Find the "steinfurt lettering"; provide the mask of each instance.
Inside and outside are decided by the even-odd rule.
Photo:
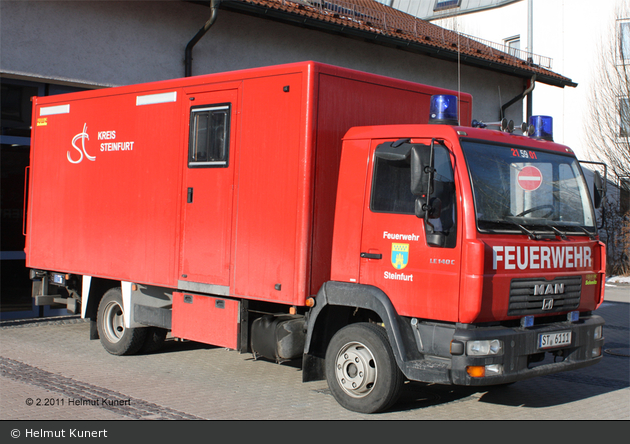
[[[385,271],[384,274],[384,279],[389,280],[393,280],[404,281],[413,282],[413,274],[395,273],[387,271]]]

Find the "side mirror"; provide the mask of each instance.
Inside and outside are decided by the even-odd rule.
[[[425,218],[425,216],[430,219],[436,219],[441,216],[442,204],[441,200],[438,198],[430,198],[428,205],[425,197],[417,197],[415,203],[415,215],[419,218]]]
[[[594,173],[594,204],[595,208],[600,208],[605,194],[605,189],[603,181],[600,174],[596,170]]]
[[[426,236],[427,244],[436,247],[444,247],[446,240],[444,233],[437,231],[431,220],[432,219],[437,219],[441,216],[442,204],[441,200],[436,197],[430,199],[428,205],[426,204],[424,198],[418,197],[415,204],[415,213],[417,217],[425,219]]]
[[[411,175],[411,192],[416,196],[427,199],[429,195],[433,192],[433,146],[429,147],[422,145],[414,145],[411,149],[410,157]]]

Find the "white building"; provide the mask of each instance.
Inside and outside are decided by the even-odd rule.
[[[630,39],[630,21],[616,22],[615,9],[622,3],[628,4],[628,0],[605,0],[596,2],[582,0],[378,0],[383,3],[444,27],[496,43],[507,51],[524,58],[533,52],[534,62],[570,78],[576,83],[576,87],[557,88],[536,82],[533,94],[532,114],[553,116],[554,141],[570,146],[582,160],[589,157],[584,135],[589,129],[586,124],[589,92],[592,87],[596,71],[600,44],[609,44],[614,37],[609,34],[616,29],[622,39]],[[529,30],[528,20],[531,16],[531,34]],[[504,92],[502,100],[510,99]]]

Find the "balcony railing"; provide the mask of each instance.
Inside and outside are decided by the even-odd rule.
[[[465,37],[459,40],[456,32],[435,25],[435,30],[429,37],[419,33],[419,25],[423,22],[417,18],[389,13],[342,0],[278,0],[284,5],[290,4],[307,6],[313,8],[323,15],[330,15],[336,18],[347,20],[370,27],[375,31],[399,36],[408,35],[418,40],[422,39],[453,47],[453,42],[462,49],[475,53],[486,49],[490,56],[503,57],[507,54],[522,60],[532,65],[536,65],[548,69],[552,69],[552,59],[519,49],[510,48],[505,44],[490,41],[466,34],[459,33],[459,37]],[[486,48],[474,44],[475,41]]]

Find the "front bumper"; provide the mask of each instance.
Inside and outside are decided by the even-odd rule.
[[[497,339],[503,343],[500,354],[488,356],[467,356],[465,346],[463,354],[451,357],[450,380],[454,385],[478,386],[502,384],[544,375],[582,368],[595,364],[602,359],[603,333],[596,340],[595,333],[597,328],[604,325],[604,320],[599,316],[592,315],[582,317],[576,322],[559,322],[525,328],[486,327],[486,328],[455,329],[452,339],[465,344],[470,341]],[[571,343],[563,346],[544,348],[539,348],[539,335],[558,332],[571,332]],[[500,373],[486,372],[484,376],[472,377],[466,369],[473,366],[480,367],[492,366],[500,369]]]

